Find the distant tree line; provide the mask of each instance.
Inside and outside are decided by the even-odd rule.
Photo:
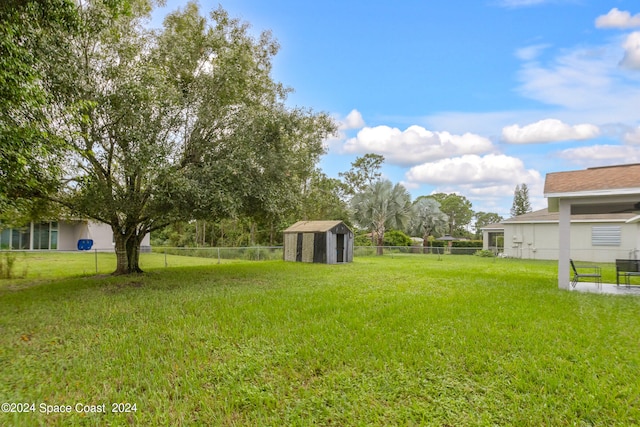
[[[342,220],[357,231],[358,237],[356,244],[383,246],[405,246],[413,243],[412,237],[421,239],[424,247],[434,245],[434,239],[447,235],[457,238],[482,239],[480,228],[490,224],[504,220],[498,213],[474,212],[470,201],[463,195],[439,193],[419,197],[412,201],[409,193],[403,185],[381,178],[381,168],[384,162],[384,156],[370,153],[355,159],[348,171],[339,173],[340,179],[329,178],[317,168],[301,186],[301,196],[298,205],[283,206],[281,221],[276,222],[248,216],[242,216],[214,221],[197,220],[177,222],[154,233],[152,243],[156,245],[181,246],[215,246],[282,245],[282,230],[294,222],[300,220]]]

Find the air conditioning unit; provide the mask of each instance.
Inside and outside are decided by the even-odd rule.
[[[522,237],[520,236],[513,236],[512,241],[513,239],[513,243],[522,243],[523,241]]]

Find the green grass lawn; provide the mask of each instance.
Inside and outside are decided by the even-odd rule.
[[[625,425],[640,425],[640,298],[558,291],[555,263],[460,256],[359,257],[351,264],[333,266],[272,261],[226,263],[182,257],[171,258],[170,266],[181,262],[209,264],[164,268],[164,256],[150,253],[141,263],[148,273],[133,277],[76,276],[92,269],[77,266],[73,254],[33,255],[25,279],[0,282],[0,402],[34,403],[35,413],[0,413],[0,425],[274,425],[423,425],[446,426],[481,425]],[[42,414],[48,405],[70,405],[71,413]],[[87,405],[87,410],[105,408],[107,413],[77,413]],[[132,412],[111,413],[117,403],[116,408]]]

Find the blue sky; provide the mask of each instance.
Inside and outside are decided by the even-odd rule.
[[[337,177],[358,156],[371,152],[385,155],[384,176],[407,187],[414,198],[436,192],[457,193],[469,198],[475,211],[496,212],[508,218],[516,184],[527,183],[534,209],[545,207],[543,186],[546,173],[598,166],[640,162],[640,2],[627,0],[458,0],[334,1],[312,2],[288,0],[200,0],[202,11],[210,11],[220,4],[233,16],[249,22],[255,35],[270,29],[282,48],[274,60],[273,78],[295,89],[286,103],[329,113],[340,125],[339,135],[326,142],[328,151],[319,165],[328,176]],[[169,0],[165,10],[174,10],[186,2]]]

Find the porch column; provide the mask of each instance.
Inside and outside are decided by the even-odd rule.
[[[571,206],[570,199],[559,199],[559,247],[558,270],[558,285],[560,289],[569,289],[570,263],[570,232]]]
[[[28,249],[30,250],[34,250],[34,223],[35,222],[31,221],[29,227],[30,232],[29,237],[29,245]]]

